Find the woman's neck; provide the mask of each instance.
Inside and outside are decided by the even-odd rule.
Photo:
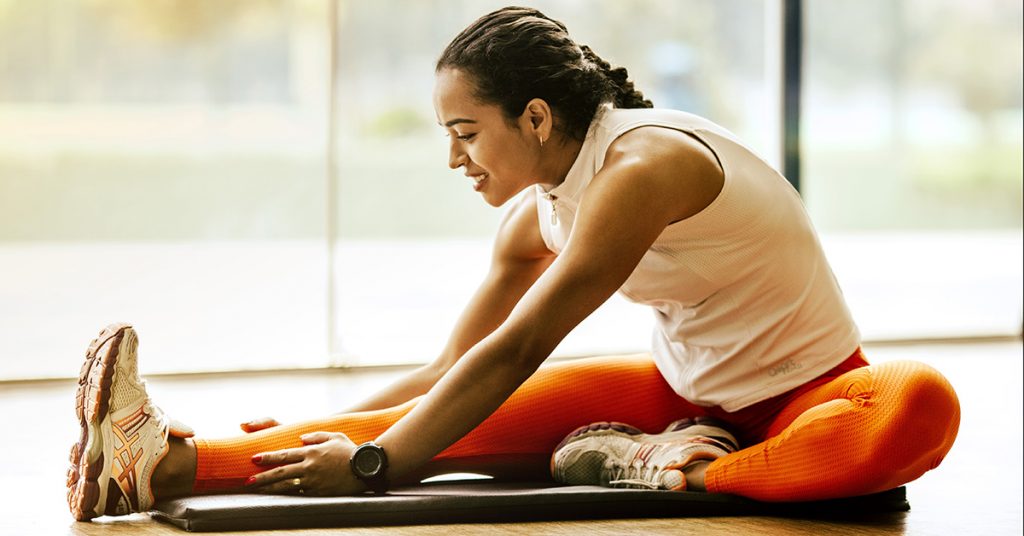
[[[540,183],[554,187],[563,183],[579,154],[583,144],[583,140],[578,140],[564,135],[553,135],[551,140],[545,143],[541,149]]]

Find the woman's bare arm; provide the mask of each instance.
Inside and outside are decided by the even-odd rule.
[[[458,319],[443,350],[434,361],[416,369],[374,395],[350,408],[348,412],[363,411],[393,407],[424,394],[471,348],[490,334],[502,323],[529,288],[554,260],[554,255],[546,248],[539,230],[535,197],[526,193],[507,213],[500,225],[493,251],[490,270]]]

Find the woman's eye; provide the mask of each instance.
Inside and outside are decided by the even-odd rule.
[[[461,141],[468,141],[472,139],[476,136],[476,132],[471,134],[462,135],[455,134],[454,133],[455,138]],[[453,134],[446,132],[445,135],[447,137],[451,137]]]

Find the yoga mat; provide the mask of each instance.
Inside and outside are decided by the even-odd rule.
[[[154,518],[189,531],[209,531],[461,523],[624,518],[729,516],[749,515],[793,517],[854,517],[869,514],[910,510],[904,487],[861,497],[798,503],[766,503],[729,495],[701,493],[607,488],[591,486],[558,486],[551,483],[473,481],[469,482],[443,482],[396,489],[383,496],[315,497],[247,494],[196,496],[159,502],[151,513]]]

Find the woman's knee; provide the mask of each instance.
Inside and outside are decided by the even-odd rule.
[[[889,396],[879,396],[880,413],[889,426],[886,434],[890,439],[906,444],[902,447],[910,454],[941,459],[952,445],[958,431],[960,419],[960,407],[957,395],[949,381],[938,370],[924,363],[909,361],[897,361],[880,365],[875,375],[875,390],[886,392]]]
[[[933,367],[923,363],[911,361],[895,361],[887,364],[892,371],[886,379],[896,382],[897,396],[902,406],[919,417],[924,417],[928,420],[958,423],[960,410],[958,398],[953,387],[946,377]]]

